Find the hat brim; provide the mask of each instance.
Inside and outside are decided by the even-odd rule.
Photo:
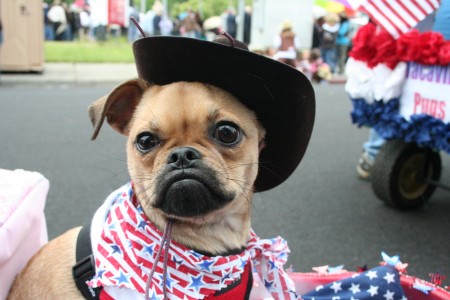
[[[312,132],[315,115],[315,98],[314,91],[310,82],[301,72],[287,65],[261,55],[245,50],[217,43],[189,38],[159,36],[142,38],[134,42],[133,47],[138,76],[146,81],[159,85],[164,85],[180,81],[208,83],[223,89],[229,92],[250,109],[256,113],[258,119],[266,131],[266,147],[260,152],[259,171],[254,185],[256,193],[274,188],[286,180],[295,170],[304,155]]]

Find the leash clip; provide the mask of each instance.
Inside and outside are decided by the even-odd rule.
[[[75,264],[72,268],[72,275],[76,285],[78,289],[81,293],[85,299],[94,300],[99,299],[101,288],[94,288],[87,285],[87,281],[91,280],[95,274],[95,260],[93,255],[91,254],[82,259]]]

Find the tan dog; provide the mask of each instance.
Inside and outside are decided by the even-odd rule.
[[[89,107],[89,114],[94,125],[94,140],[105,120],[118,132],[128,136],[127,148],[128,166],[132,181],[111,194],[96,212],[89,228],[76,228],[53,240],[34,257],[15,281],[8,299],[82,299],[80,290],[87,299],[93,294],[109,299],[169,298],[174,299],[247,299],[251,293],[253,267],[270,287],[270,294],[277,299],[296,299],[295,287],[282,267],[288,251],[284,240],[261,240],[250,229],[250,211],[253,192],[263,192],[279,186],[295,171],[305,153],[313,128],[315,112],[314,91],[309,81],[301,72],[284,64],[248,51],[246,45],[226,35],[212,42],[188,38],[155,36],[142,38],[132,44],[139,79],[127,81]],[[79,251],[77,240],[90,232],[93,256]],[[72,267],[78,261],[73,269],[76,285],[72,276]]]
[[[108,95],[98,100],[89,107],[89,114],[95,127],[93,139],[95,139],[105,118],[112,128],[122,134],[128,136],[127,147],[128,166],[136,195],[148,219],[162,231],[169,220],[174,220],[172,235],[173,240],[199,252],[216,255],[242,251],[250,237],[250,210],[254,182],[258,173],[258,156],[264,144],[265,132],[254,114],[228,92],[208,84],[179,82],[163,86],[150,85],[144,81],[138,79],[126,82],[115,89]],[[83,299],[73,281],[71,270],[75,262],[75,246],[79,228],[75,228],[48,243],[29,263],[15,281],[8,299]]]

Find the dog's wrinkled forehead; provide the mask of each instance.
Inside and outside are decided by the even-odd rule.
[[[205,128],[198,128],[206,123],[213,123],[220,119],[224,119],[246,126],[246,122],[241,122],[241,119],[252,120],[256,120],[254,113],[246,108],[242,103],[238,101],[230,94],[221,89],[207,84],[199,83],[178,82],[163,86],[154,86],[144,93],[143,100],[136,111],[135,120],[140,120],[147,119],[150,129],[165,131],[165,134],[170,134],[170,131],[179,132],[182,130],[188,131],[197,130],[202,130]]]

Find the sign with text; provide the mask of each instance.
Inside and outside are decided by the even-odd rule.
[[[416,63],[410,62],[407,70],[405,83],[402,95],[400,99],[400,114],[407,119],[414,114],[427,114],[446,123],[450,123],[450,65],[444,66],[435,65],[429,66]]]

